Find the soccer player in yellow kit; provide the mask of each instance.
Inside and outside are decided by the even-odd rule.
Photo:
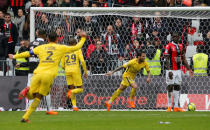
[[[137,83],[136,85],[135,80],[136,75],[140,72],[141,69],[145,68],[147,72],[148,76],[147,80],[146,80],[148,84],[150,81],[150,72],[148,64],[145,60],[146,55],[145,52],[138,50],[137,53],[137,58],[135,58],[131,60],[127,63],[123,64],[124,65],[118,68],[113,71],[106,73],[106,76],[110,76],[114,73],[124,68],[126,68],[125,72],[123,74],[122,81],[119,88],[115,91],[110,99],[111,100],[109,100],[105,102],[107,109],[107,111],[110,111],[111,104],[120,94],[121,93],[129,86],[133,87],[132,88],[130,95],[130,99],[129,103],[131,108],[135,108],[135,105],[133,99],[134,99],[137,87]]]
[[[61,63],[62,68],[66,69],[65,70],[67,84],[70,89],[67,94],[67,97],[71,99],[74,111],[79,111],[79,110],[76,104],[76,94],[82,93],[83,91],[83,85],[82,80],[80,66],[80,62],[84,71],[84,76],[86,79],[88,75],[87,72],[86,65],[84,59],[81,49],[79,50],[72,52],[67,52],[63,57]],[[76,39],[72,38],[69,41],[70,46],[73,46],[77,44],[77,43]]]
[[[18,54],[13,56],[14,55],[8,55],[11,59],[30,57],[30,55],[38,55],[38,56],[40,60],[38,67],[34,70],[34,74],[32,78],[31,85],[30,89],[26,88],[21,91],[19,95],[19,97],[24,97],[26,96],[30,101],[30,99],[34,99],[33,103],[29,106],[29,108],[26,112],[22,118],[21,122],[29,122],[29,116],[33,113],[31,112],[35,111],[39,104],[42,97],[48,95],[50,91],[53,81],[57,74],[58,70],[58,66],[61,59],[65,53],[75,51],[81,48],[83,45],[86,39],[86,34],[85,32],[81,32],[80,37],[81,35],[81,39],[79,43],[75,46],[68,46],[56,44],[57,40],[57,34],[53,31],[48,37],[49,43],[47,44],[42,45],[35,48],[31,51]]]

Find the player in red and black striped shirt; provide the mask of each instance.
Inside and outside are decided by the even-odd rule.
[[[190,68],[185,57],[185,55],[183,51],[183,45],[178,43],[179,39],[178,33],[174,32],[172,35],[172,42],[168,43],[167,45],[164,53],[166,57],[166,68],[167,66],[166,75],[166,82],[168,86],[167,87],[168,93],[167,91],[168,99],[168,107],[167,112],[170,112],[171,110],[171,96],[173,91],[174,97],[174,103],[175,103],[173,112],[174,111],[177,112],[183,112],[183,111],[178,105],[180,93],[180,86],[182,81],[181,74],[181,65],[183,64],[189,71],[190,76],[193,76],[193,73]]]

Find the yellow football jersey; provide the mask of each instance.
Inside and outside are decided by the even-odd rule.
[[[80,73],[80,62],[82,66],[85,73],[87,74],[86,64],[85,63],[83,55],[81,49],[80,50],[72,52],[67,52],[63,57],[61,63],[62,68],[66,69],[65,70],[66,75],[70,74],[68,73],[76,72]]]
[[[145,71],[149,71],[149,66],[147,62],[145,61],[141,63],[139,63],[137,58],[133,59],[128,62],[124,64],[123,65],[124,68],[126,68],[125,72],[123,73],[123,77],[131,77],[132,79],[136,79],[135,78],[137,74],[137,72],[138,74],[140,70],[144,68],[147,70]]]
[[[61,59],[65,53],[74,51],[80,49],[84,43],[86,39],[85,37],[82,37],[80,41],[76,46],[72,46],[60,45],[52,42],[50,43],[39,46],[34,49],[33,48],[33,52],[27,52],[21,53],[17,55],[14,56],[15,60],[16,58],[25,57],[29,57],[30,55],[30,53],[32,53],[36,55],[38,55],[40,61],[38,67],[34,70],[34,74],[41,73],[47,74],[47,73],[51,74],[55,76],[57,75],[59,62],[61,61]]]

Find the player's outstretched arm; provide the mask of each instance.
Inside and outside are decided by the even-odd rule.
[[[81,63],[82,67],[84,71],[84,76],[87,80],[87,76],[88,77],[86,64],[81,50],[80,49],[79,55],[79,59]]]
[[[13,54],[9,54],[9,58],[11,59],[24,58],[30,57],[30,55],[29,51],[27,51],[22,53],[14,55]]]
[[[147,75],[148,75],[146,82],[149,83],[151,80],[151,76],[150,71],[147,71]]]
[[[121,66],[116,69],[112,71],[110,71],[104,75],[109,76],[110,76],[116,72],[124,68],[125,67]]]
[[[85,43],[87,34],[83,31],[81,32],[80,33],[81,38],[79,42],[80,43],[76,43],[78,44],[74,46],[69,46],[68,48],[68,52],[71,51],[75,51],[82,48],[83,44]]]

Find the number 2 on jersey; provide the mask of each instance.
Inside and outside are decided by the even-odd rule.
[[[74,63],[76,60],[76,56],[77,55],[73,54],[70,56],[68,55],[64,56],[68,59],[66,59],[66,63]],[[71,61],[70,62],[70,60],[71,60]]]
[[[45,59],[48,60],[52,60],[51,55],[52,57],[53,53],[52,51],[47,51],[48,55],[49,54],[47,58]]]

